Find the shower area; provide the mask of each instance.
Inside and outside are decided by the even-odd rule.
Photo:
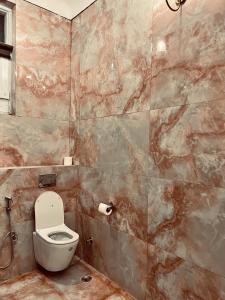
[[[0,0],[0,27],[4,8],[12,25],[6,36],[0,36],[0,300],[104,300],[225,300],[225,70],[225,0],[95,0],[71,20],[38,5],[32,0]],[[54,191],[63,199],[65,224],[79,235],[79,243],[69,268],[63,272],[50,273],[39,267],[35,260],[32,234],[35,227],[34,203],[43,191]],[[40,175],[56,174],[55,186],[39,186]],[[98,211],[100,202],[111,205],[113,213],[104,215]],[[73,157],[73,165],[63,165],[64,157]],[[6,79],[6,74],[11,74],[10,80]]]

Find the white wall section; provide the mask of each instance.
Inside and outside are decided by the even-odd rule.
[[[37,5],[46,9],[62,16],[68,19],[72,19],[91,4],[97,0],[26,0],[29,2]]]

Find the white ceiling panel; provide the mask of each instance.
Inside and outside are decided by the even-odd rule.
[[[91,4],[97,0],[26,0],[29,2],[44,8],[55,13],[60,15],[68,19],[72,19]]]

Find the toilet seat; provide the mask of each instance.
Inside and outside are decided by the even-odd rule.
[[[63,245],[73,243],[79,240],[79,235],[75,232],[70,229],[64,224],[61,225],[52,227],[41,229],[36,230],[37,235],[48,243],[56,245]],[[52,234],[56,234],[58,233],[63,233],[69,236],[71,236],[71,238],[59,240],[52,239],[50,236]]]

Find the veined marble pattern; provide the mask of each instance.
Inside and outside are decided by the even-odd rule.
[[[22,0],[18,0],[16,7],[16,53],[17,75],[16,85],[17,85],[16,97],[17,115],[24,116],[31,116],[63,120],[68,120],[69,116],[70,98],[70,21],[46,10]]]
[[[224,159],[225,153],[224,149],[225,143],[225,101],[213,101],[211,102],[181,106],[170,108],[154,110],[150,111],[150,155],[152,160],[152,164],[154,176],[189,181],[193,182],[198,181],[212,186],[225,187],[224,174]]]
[[[225,281],[224,277],[220,277],[206,270],[189,263],[173,255],[152,246],[148,246],[148,266],[147,293],[146,300],[182,300],[186,299],[201,300],[221,300],[225,299]]]
[[[197,2],[193,0],[187,2],[180,13],[174,13],[169,10],[164,0],[154,1],[153,12],[153,45],[152,68],[152,82],[151,109],[160,108],[191,103],[210,101],[224,98],[225,90],[225,58],[223,54],[223,50],[225,45],[224,33],[225,29],[225,23],[224,19],[225,9],[224,2],[221,0],[214,1],[204,0]]]
[[[225,216],[225,190],[220,188],[211,188],[203,184],[195,184],[161,179],[151,178],[149,184],[148,215],[148,239],[150,243],[155,245],[188,261],[222,276],[225,276],[225,260],[223,254],[225,250],[224,236]]]
[[[0,120],[0,134],[1,138],[0,155],[0,167],[8,166],[20,166],[29,165],[33,166],[42,165],[58,165],[63,163],[63,157],[69,155],[69,127],[67,122],[62,121],[32,118],[1,115]]]
[[[148,127],[149,114],[147,111],[119,116],[115,116],[104,118],[99,118],[91,120],[86,120],[80,121],[80,132],[79,155],[81,165],[99,168],[108,167],[106,168],[115,167],[124,168],[130,172],[134,169],[141,176],[145,175],[146,176],[149,170],[148,167],[148,136],[149,132]]]
[[[113,280],[126,290],[136,297],[138,300],[142,300],[145,298],[146,286],[146,275],[147,253],[147,244],[137,238],[123,232],[118,231],[114,229],[109,225],[101,222],[97,220],[81,214],[76,214],[76,230],[80,236],[80,243],[82,258],[88,263]],[[93,244],[89,245],[86,241],[89,237],[93,237]]]
[[[78,202],[77,209],[81,212],[91,217],[102,218],[106,221],[110,219],[104,216],[99,216],[100,214],[98,211],[98,205],[102,202],[109,203],[111,198],[111,180],[112,172],[109,168],[103,171],[99,169],[92,168],[86,167],[80,167],[79,172],[80,192]]]
[[[50,190],[57,192],[63,198],[65,212],[73,212],[76,205],[78,194],[78,170],[75,166],[67,167],[61,166],[63,167],[50,167],[32,168],[0,170],[0,199],[1,197],[0,205],[2,209],[1,219],[5,212],[3,207],[5,207],[4,198],[7,195],[11,195],[14,200],[12,214],[13,222],[16,224],[28,221],[34,220],[33,210],[35,201],[39,195],[45,191]],[[55,187],[43,188],[39,188],[38,183],[38,177],[42,174],[51,174],[53,173],[57,174],[57,182]]]
[[[124,113],[141,111],[149,109],[150,97],[151,67],[151,61],[152,43],[151,39],[152,9],[152,1],[139,0],[127,1],[119,1],[121,0],[109,1],[103,0],[98,2],[80,15],[77,20],[73,21],[73,37],[72,58],[75,62],[72,66],[72,77],[77,82],[79,77],[79,83],[71,101],[79,102],[80,115],[81,119],[86,119]]]
[[[148,184],[148,180],[146,177],[136,176],[136,173],[127,174],[126,172],[118,172],[118,170],[108,170],[106,169],[102,170],[84,167],[81,167],[79,172],[80,190],[80,195],[77,208],[83,213],[94,218],[110,224],[116,229],[126,232],[143,240],[146,240],[147,232],[147,206]],[[108,203],[112,202],[114,204],[115,208],[113,212],[110,216],[104,216],[98,212],[98,206],[101,202]]]
[[[81,162],[79,181],[76,168],[47,169],[58,173],[57,191],[64,199],[67,224],[79,233],[81,238],[77,251],[82,257],[136,296],[138,300],[225,300],[224,248],[223,235],[224,230],[225,144],[224,140],[225,108],[225,61],[224,54],[225,8],[223,0],[187,1],[181,15],[169,11],[164,0],[155,1],[135,0],[99,0],[72,22],[72,45],[70,45],[70,22],[22,0],[17,0],[17,35],[17,113],[22,118],[2,116],[0,161],[2,166],[61,164],[64,156],[71,155]],[[37,187],[37,176],[43,169],[5,170],[0,172],[0,195],[1,237],[8,230],[6,216],[3,204],[5,194],[12,194],[15,201],[12,213],[19,239],[15,246],[15,260],[10,269],[0,273],[1,280],[34,269],[35,265],[32,245],[33,217],[33,204],[40,191]],[[110,282],[98,275],[91,283],[75,285],[70,275],[66,278],[60,276],[53,278],[36,272],[21,277],[18,283],[11,281],[0,285],[0,299],[33,299],[67,299],[131,299],[117,287],[113,288]],[[98,203],[111,201],[115,204],[116,210],[110,217],[104,217],[97,212]],[[6,242],[0,255],[0,266],[9,260],[9,249]],[[94,240],[91,247],[85,242],[91,236]],[[70,53],[72,75],[70,79]],[[34,288],[37,294],[30,294]]]
[[[70,84],[66,82],[60,73],[60,70],[57,75],[57,73],[51,74],[47,71],[41,69],[37,70],[31,67],[24,66],[17,64],[17,96],[16,111],[18,116],[32,116],[44,118],[63,120],[67,120],[69,118],[70,88]]]
[[[65,219],[66,224],[74,231],[75,221],[74,211],[78,196],[78,170],[75,166],[69,167],[62,167],[53,167],[10,169],[0,169],[0,240],[3,241],[3,238],[9,230],[8,225],[8,220],[5,209],[5,196],[12,196],[13,202],[11,214],[13,230],[18,234],[18,241],[14,244],[15,253],[12,265],[7,269],[0,272],[0,281],[22,273],[33,270],[36,266],[34,257],[33,248],[32,233],[34,229],[34,203],[38,196],[45,191],[49,190],[56,191],[62,198],[64,203]],[[56,187],[44,188],[38,188],[38,176],[42,174],[48,174],[51,173],[57,173],[57,183]],[[0,266],[6,265],[10,258],[10,247],[9,242],[7,239],[0,254]]]
[[[0,296],[1,300],[7,300],[11,299],[20,300],[62,300],[125,300],[136,300],[124,291],[113,282],[97,272],[94,269],[83,263],[78,261],[66,271],[60,273],[60,276],[48,273],[43,274],[39,271],[34,271],[30,273],[27,273],[4,282],[0,286]],[[81,283],[80,278],[88,273],[92,276],[92,280],[87,283]]]

